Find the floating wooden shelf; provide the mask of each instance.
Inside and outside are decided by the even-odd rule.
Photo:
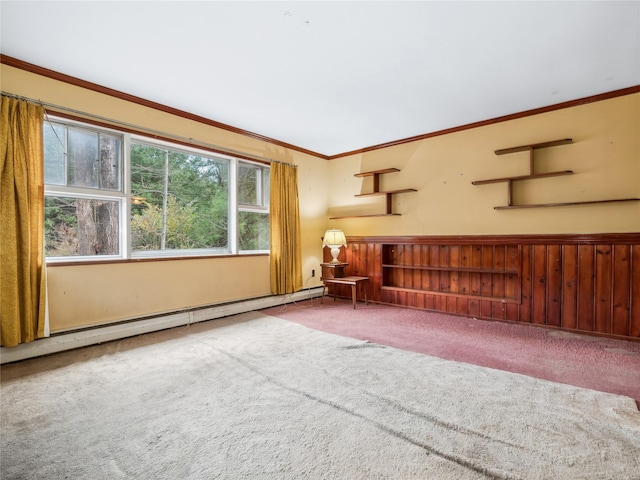
[[[500,210],[511,209],[534,208],[546,207],[569,206],[574,205],[597,204],[610,203],[623,202],[640,201],[640,198],[628,198],[624,199],[615,199],[599,200],[589,201],[567,202],[537,204],[515,205],[497,206],[493,209]]]
[[[374,214],[356,215],[338,216],[334,217],[330,217],[330,219],[337,219],[358,218],[374,217],[393,216],[399,216],[402,214],[394,213],[384,213],[380,214]]]
[[[565,139],[557,140],[553,141],[527,145],[520,146],[497,150],[495,152],[496,155],[500,155],[532,150],[569,144],[573,143],[571,138],[567,138]]]
[[[401,171],[400,170],[396,168],[388,168],[386,169],[382,169],[371,171],[358,173],[353,176],[357,177],[361,177],[374,176],[382,174],[397,172]]]
[[[472,184],[475,185],[480,185],[505,182],[509,181],[524,180],[557,176],[568,175],[573,174],[573,170],[567,170],[563,171],[553,172],[539,174],[525,175],[519,176],[498,178],[486,180],[473,181]]]
[[[389,195],[401,193],[413,192],[418,191],[415,189],[402,189],[398,190],[390,191],[374,192],[355,195],[355,197],[366,197],[370,196]]]
[[[537,149],[563,145],[572,143],[572,139],[563,139],[554,141],[528,145],[509,148],[494,151],[496,155],[500,155],[525,151],[529,151],[529,175],[513,176],[483,180],[473,181],[472,185],[482,185],[494,183],[508,182],[509,192],[509,205],[511,205],[511,190],[513,181],[533,179],[573,174],[573,170],[567,170],[555,172],[541,173],[535,173],[534,156],[534,151]]]
[[[393,213],[392,210],[392,198],[394,194],[413,192],[418,191],[415,189],[402,189],[390,191],[380,191],[380,175],[390,173],[399,172],[400,170],[396,168],[385,168],[387,169],[382,169],[358,173],[353,176],[358,177],[373,177],[373,185],[372,192],[354,195],[357,197],[379,196],[384,195],[386,198],[386,209],[385,213],[379,214],[354,215],[344,216],[330,217],[330,219],[361,218],[368,217],[393,216],[398,216],[401,214]]]
[[[639,198],[634,198],[603,200],[571,202],[561,202],[538,204],[513,205],[513,182],[518,181],[544,178],[567,175],[575,173],[571,170],[542,173],[535,173],[534,162],[534,151],[541,148],[547,148],[573,143],[571,138],[564,139],[497,150],[495,152],[496,155],[501,155],[526,151],[530,151],[529,160],[529,175],[512,176],[483,180],[473,181],[472,185],[482,185],[506,182],[508,191],[507,205],[493,207],[497,210],[529,208],[551,207],[577,205],[605,203],[637,201],[640,200]]]

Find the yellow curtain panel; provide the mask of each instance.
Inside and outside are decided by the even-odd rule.
[[[46,293],[44,249],[44,204],[43,107],[23,100],[4,96],[0,98],[1,121],[0,132],[0,342],[3,347],[10,347],[44,337]]]
[[[299,205],[297,167],[272,161],[270,175],[270,270],[271,274],[270,285],[273,294],[286,294],[301,290],[303,285],[301,259]]]

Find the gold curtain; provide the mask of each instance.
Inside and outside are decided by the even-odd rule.
[[[270,252],[271,290],[273,294],[286,294],[301,290],[303,285],[302,277],[299,208],[297,167],[272,161],[270,175]]]
[[[0,342],[3,347],[15,346],[44,336],[45,326],[46,291],[44,249],[44,208],[43,107],[23,100],[2,96],[0,107],[0,285]]]

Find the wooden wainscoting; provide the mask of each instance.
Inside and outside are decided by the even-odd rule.
[[[341,251],[340,260],[348,263],[347,274],[369,277],[369,301],[443,312],[485,319],[528,323],[567,330],[636,340],[640,340],[640,234],[625,234],[493,236],[446,236],[348,237],[348,246]],[[334,291],[338,296],[350,297],[350,292],[338,286]]]

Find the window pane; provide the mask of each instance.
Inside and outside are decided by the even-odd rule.
[[[75,128],[56,123],[46,122],[44,128],[45,183],[51,185],[65,185],[119,191],[121,190],[122,136],[116,135],[102,134],[88,130]],[[65,156],[68,150],[68,164]]]
[[[259,205],[257,194],[258,196],[257,186],[259,172],[258,168],[244,164],[240,164],[238,168],[238,203],[246,205]]]
[[[98,134],[94,132],[70,128],[69,131],[69,161],[68,184],[73,186],[97,188],[99,175],[98,162]]]
[[[119,255],[119,201],[76,198],[70,197],[45,197],[45,242],[46,256],[54,257],[69,256]]]
[[[267,168],[262,169],[263,189],[263,206],[270,206],[270,170],[271,169]]]
[[[45,122],[43,130],[44,146],[44,169],[45,183],[57,185],[66,185],[66,164],[65,160],[66,146],[66,126],[49,122]]]
[[[122,148],[122,141],[120,137],[108,135],[100,135],[100,169],[99,176],[101,189],[120,190],[120,179]]]
[[[132,250],[168,250],[228,248],[228,180],[229,166],[228,161],[143,145],[135,144],[131,146],[131,185],[132,195],[131,216]]]
[[[265,213],[249,212],[245,212],[239,211],[238,216],[239,250],[243,251],[250,250],[268,250],[270,245],[269,230],[269,214]]]

